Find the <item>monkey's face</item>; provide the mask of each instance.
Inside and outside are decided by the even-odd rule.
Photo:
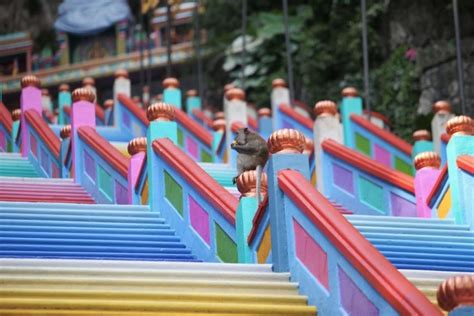
[[[231,148],[235,148],[235,146],[240,145],[245,145],[247,142],[247,136],[249,133],[249,132],[248,128],[240,128],[236,133],[235,139],[231,145]]]

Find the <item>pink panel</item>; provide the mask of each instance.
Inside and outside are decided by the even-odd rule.
[[[37,141],[35,137],[31,133],[30,136],[30,145],[32,154],[36,157],[38,157],[37,152]]]
[[[210,236],[209,217],[208,213],[189,195],[189,200],[190,220],[192,226],[208,245],[210,245]]]
[[[319,282],[328,290],[328,270],[327,255],[325,251],[320,247],[300,224],[294,220],[293,220],[295,235],[295,239],[296,257],[300,260]]]
[[[196,160],[200,159],[199,158],[198,151],[199,150],[197,142],[192,139],[191,137],[187,136],[186,139],[186,149],[188,153],[189,154]]]
[[[374,148],[375,160],[383,164],[388,167],[391,167],[391,157],[390,153],[376,144],[375,143]]]
[[[4,150],[5,151],[7,151],[6,140],[6,138],[4,134],[2,133],[0,133],[0,148]]]

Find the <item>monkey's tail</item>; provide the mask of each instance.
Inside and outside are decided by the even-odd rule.
[[[256,182],[257,193],[257,197],[258,205],[261,201],[261,184],[262,166],[260,165],[259,164],[256,168],[257,177]]]

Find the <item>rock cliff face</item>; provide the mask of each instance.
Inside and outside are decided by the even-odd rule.
[[[391,0],[388,7],[389,41],[391,48],[403,44],[415,47],[417,65],[420,72],[420,82],[421,94],[419,100],[418,113],[425,114],[430,113],[432,102],[441,99],[449,99],[453,104],[456,112],[461,112],[461,105],[459,95],[459,86],[456,62],[454,23],[451,1],[438,0],[424,1],[400,0]],[[462,45],[462,51],[464,67],[464,85],[467,113],[474,116],[474,2],[469,0],[459,0],[459,5]]]

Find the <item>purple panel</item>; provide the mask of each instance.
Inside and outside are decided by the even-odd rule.
[[[388,167],[391,167],[391,157],[390,153],[376,144],[374,146],[374,150],[375,160],[379,162]]]
[[[38,157],[37,152],[37,141],[35,136],[32,135],[34,134],[30,134],[30,146],[32,154],[36,157]]]
[[[85,171],[94,182],[96,181],[96,169],[95,162],[91,156],[86,152],[84,150],[84,159]]]
[[[47,152],[43,149],[41,149],[41,165],[42,167],[49,176],[50,173],[50,161]]]
[[[209,217],[208,213],[190,196],[189,197],[190,220],[192,226],[195,230],[203,239],[210,246],[210,236]]]
[[[59,173],[59,169],[55,163],[52,163],[52,171],[51,173],[53,178],[58,178],[60,177]]]
[[[126,111],[123,111],[122,118],[122,122],[126,127],[130,128],[131,124],[130,115],[131,114]]]
[[[341,296],[341,302],[342,306],[348,315],[353,315],[355,316],[362,315],[366,316],[379,315],[379,311],[377,308],[357,286],[347,274],[338,266],[339,276],[339,285]]]
[[[189,154],[196,160],[200,159],[199,158],[199,151],[197,142],[193,140],[190,136],[187,136],[186,139],[186,149],[188,153]]]
[[[396,216],[412,217],[416,217],[417,215],[416,205],[412,202],[408,201],[407,199],[403,198],[397,194],[391,193],[391,208],[392,210],[391,215]]]
[[[4,134],[2,133],[0,133],[0,148],[4,150],[5,152],[7,149],[6,142],[6,138]]]
[[[353,175],[352,171],[351,171],[336,164],[333,164],[333,182],[339,187],[351,194],[354,194],[354,186]]]
[[[123,186],[117,181],[115,181],[115,190],[116,204],[128,204],[128,189]]]
[[[282,119],[282,128],[288,128],[293,129],[294,127],[294,125],[287,121],[288,120]]]

